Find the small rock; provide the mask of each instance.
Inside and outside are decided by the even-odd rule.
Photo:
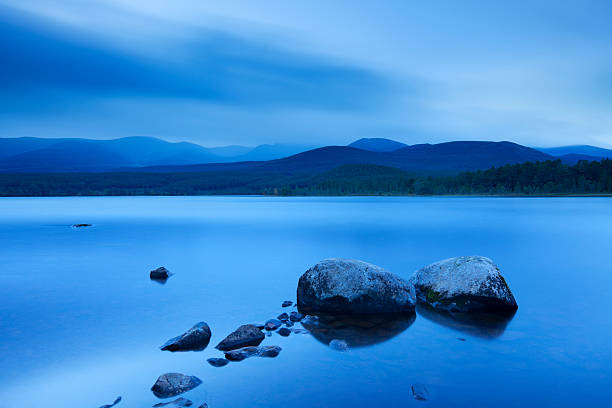
[[[284,313],[280,314],[277,318],[278,320],[285,321],[289,320],[289,315],[287,313]]]
[[[208,404],[207,403],[203,403],[197,408],[208,408]]]
[[[168,278],[171,274],[166,268],[162,266],[154,270],[150,271],[150,279],[159,280],[163,280]]]
[[[247,324],[240,327],[229,335],[218,344],[216,348],[222,351],[227,351],[248,346],[258,346],[263,340],[265,336],[261,330],[255,325]]]
[[[210,358],[206,360],[211,366],[216,367],[222,367],[228,364],[229,362],[230,361],[224,358]]]
[[[264,347],[260,347],[259,356],[262,357],[272,358],[278,356],[282,349],[278,346],[262,346]]]
[[[245,347],[238,349],[225,352],[225,356],[227,360],[236,362],[241,361],[245,359],[259,354],[259,347],[250,346],[249,347]]]
[[[167,373],[160,376],[152,387],[151,389],[158,398],[168,398],[190,390],[200,385],[202,382],[199,378],[178,373]]]
[[[77,224],[73,224],[72,227],[75,228],[79,228],[88,227],[92,226],[92,224],[86,223],[79,223]]]
[[[289,307],[293,305],[293,302],[291,301],[285,301],[282,303],[282,307]]]
[[[294,312],[291,312],[289,319],[293,322],[297,322],[301,321],[304,317],[304,315],[298,312]]]
[[[349,347],[346,341],[337,339],[330,340],[329,347],[337,351],[348,351]]]
[[[174,405],[180,407],[188,407],[194,404],[191,400],[183,398],[184,397],[180,397],[172,401],[165,402],[161,402],[154,405],[153,406],[154,408],[161,407],[169,405]]]
[[[204,350],[209,343],[211,336],[211,331],[206,322],[199,322],[186,332],[181,335],[168,340],[165,344],[161,346],[161,350],[176,351],[191,351],[189,350],[197,351]]]
[[[272,331],[278,329],[282,324],[283,323],[279,320],[275,319],[271,319],[267,321],[266,320],[265,326],[264,324],[265,330]]]
[[[281,328],[276,332],[280,335],[284,337],[286,337],[290,335],[291,334],[291,330],[288,328],[283,327],[285,328]]]
[[[111,404],[107,404],[100,407],[101,408],[110,408],[114,406],[119,403],[122,399],[122,397],[120,396],[115,399],[115,401]]]
[[[423,400],[421,401],[427,400],[427,399],[429,395],[428,389],[422,384],[414,384],[411,386],[411,390],[414,398],[418,400]]]

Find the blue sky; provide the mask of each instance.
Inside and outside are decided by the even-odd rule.
[[[388,137],[408,143],[438,142],[452,140],[509,140],[532,146],[591,144],[612,147],[612,1],[425,1],[397,0],[378,1],[346,0],[269,1],[137,0],[0,0],[0,43],[3,55],[0,67],[0,137],[34,136],[112,138],[134,135],[148,135],[176,141],[187,140],[210,146],[231,144],[290,143],[319,145],[344,144],[361,137]]]

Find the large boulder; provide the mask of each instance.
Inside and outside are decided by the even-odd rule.
[[[406,281],[378,266],[358,260],[342,259],[327,259],[320,262],[309,269],[300,277],[297,290],[297,302],[300,312],[316,313],[321,312],[351,314],[391,313],[406,312],[413,313],[415,309],[415,295],[413,287]]]
[[[263,332],[256,326],[251,324],[241,326],[236,330],[230,334],[217,345],[216,348],[222,351],[227,351],[249,346],[257,346],[264,340],[265,336]]]
[[[176,351],[197,351],[204,350],[209,343],[211,336],[211,331],[207,323],[203,322],[199,322],[186,332],[181,335],[168,340],[165,344],[161,346],[161,350]]]
[[[514,297],[500,271],[498,267],[488,258],[480,256],[464,256],[444,260],[431,264],[417,271],[409,281],[414,285],[419,303],[425,304],[437,310],[453,312],[514,312],[518,307]]]
[[[167,373],[160,376],[152,387],[151,389],[156,396],[160,398],[168,398],[188,391],[200,385],[202,382],[199,378],[178,373]]]

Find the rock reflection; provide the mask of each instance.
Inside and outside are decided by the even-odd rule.
[[[310,319],[305,319],[302,323],[303,327],[308,330],[315,339],[327,346],[333,339],[340,339],[346,341],[349,347],[364,347],[373,345],[384,342],[401,333],[413,324],[416,318],[416,314],[410,314],[368,315],[318,315],[318,320]]]
[[[498,338],[503,335],[507,326],[514,316],[516,312],[506,313],[454,313],[438,311],[426,305],[417,305],[417,311],[419,315],[433,322],[452,329],[456,330],[474,337],[489,339],[493,339]]]

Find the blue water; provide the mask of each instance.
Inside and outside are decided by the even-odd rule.
[[[204,384],[182,395],[198,405],[205,401],[212,407],[442,407],[609,406],[609,389],[612,382],[612,318],[612,250],[612,198],[409,198],[111,197],[0,199],[0,407],[98,407],[122,396],[118,407],[148,407],[160,401],[149,390],[159,375],[169,371],[199,376]],[[489,256],[499,265],[520,306],[513,319],[495,330],[418,314],[415,320],[370,340],[364,331],[363,345],[342,354],[308,334],[266,337],[263,344],[282,346],[282,353],[275,359],[253,358],[218,369],[206,364],[206,358],[222,356],[213,346],[241,324],[266,321],[282,312],[281,301],[295,299],[297,279],[309,266],[326,257],[355,258],[378,264],[407,279],[420,266],[448,257],[475,254]],[[202,352],[172,353],[159,351],[158,346],[202,320],[210,324],[213,335],[210,346]],[[164,286],[149,280],[148,271],[162,264],[175,273]],[[428,401],[415,401],[409,387],[422,383],[429,391]],[[73,223],[93,223],[91,228],[71,229]]]

